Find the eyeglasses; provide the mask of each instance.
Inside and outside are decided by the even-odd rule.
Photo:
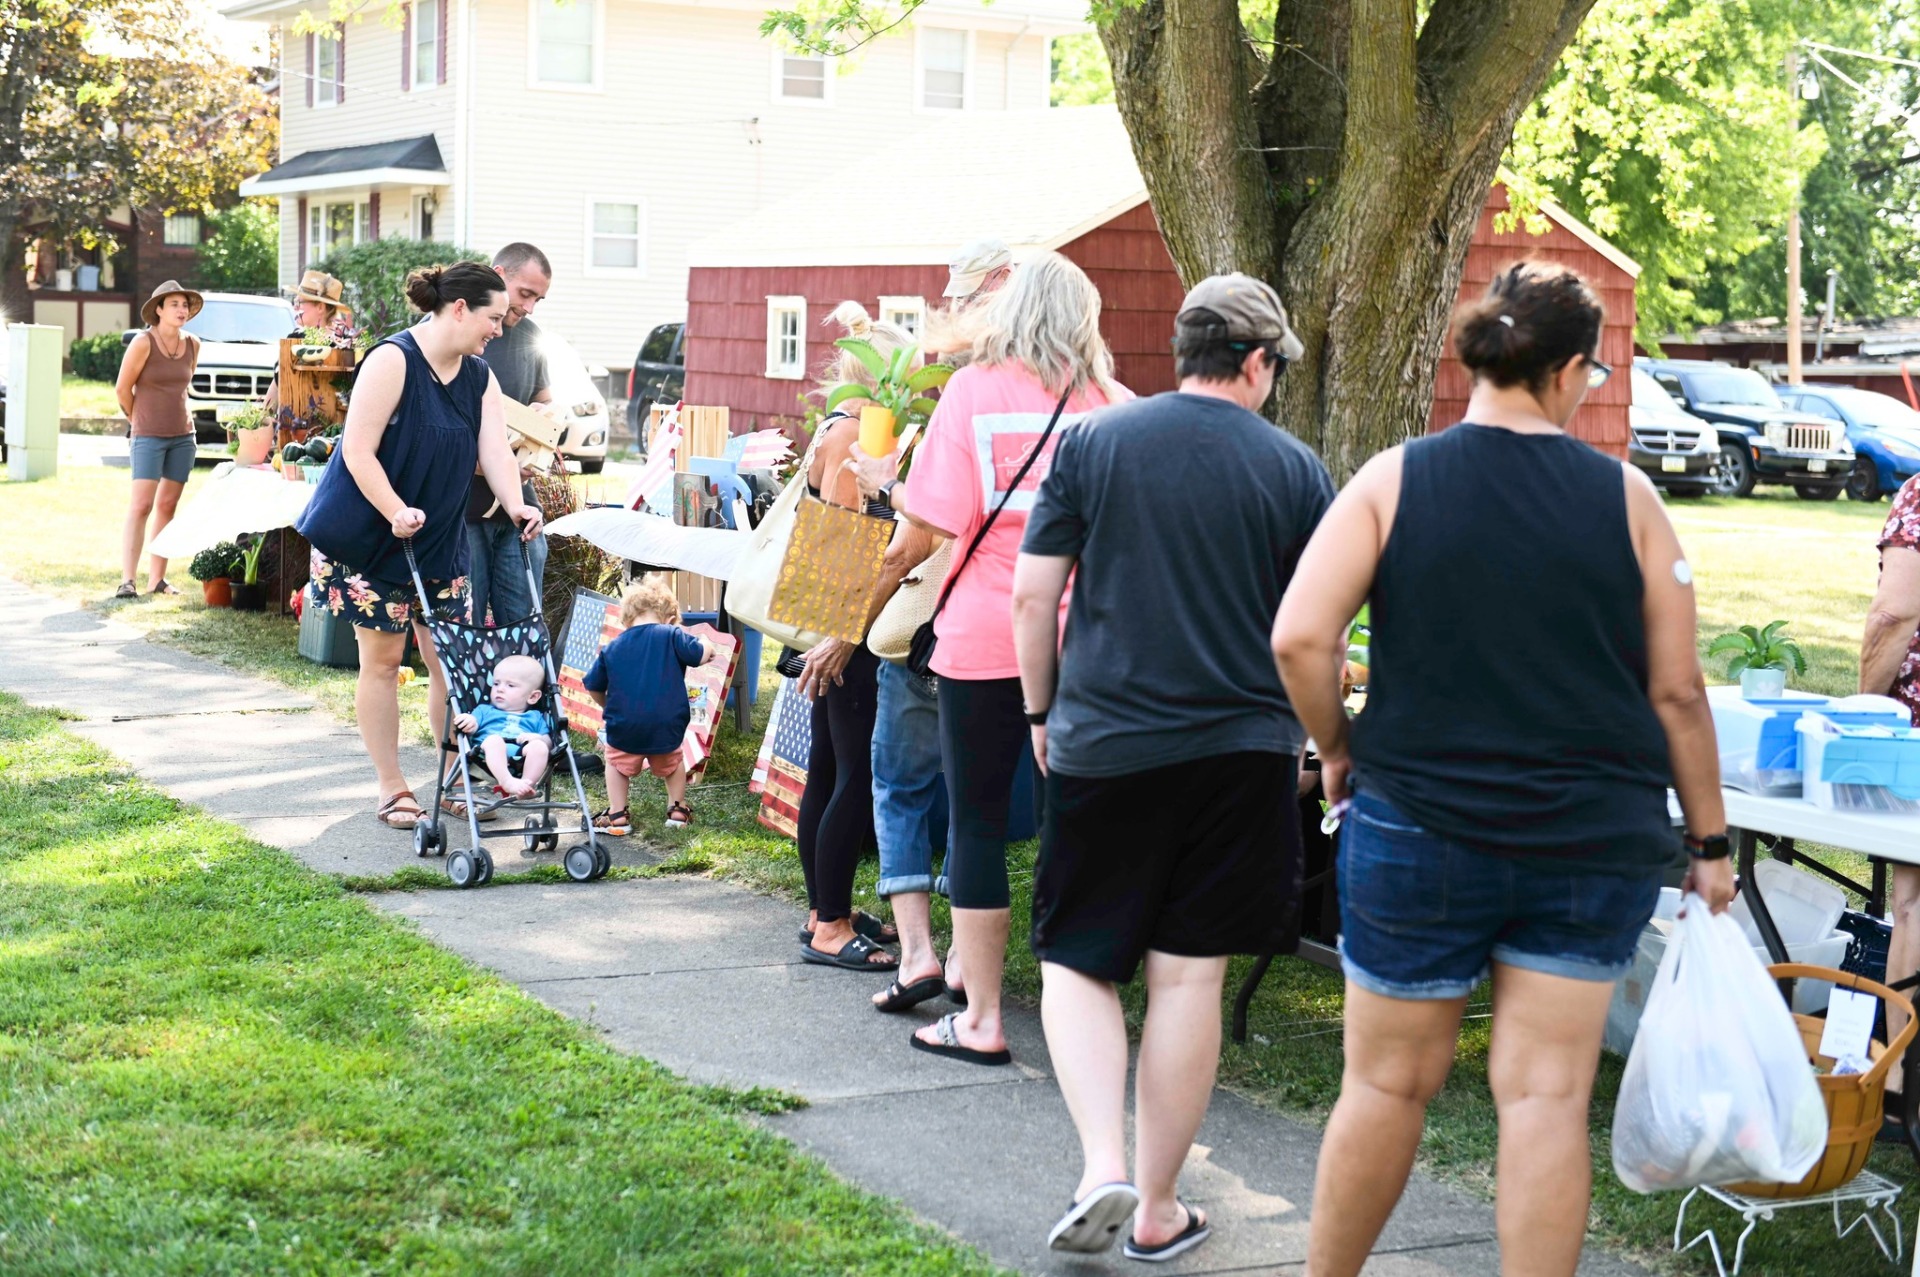
[[[1588,366],[1587,385],[1590,390],[1600,388],[1608,381],[1614,370],[1611,366],[1587,356],[1585,360]]]
[[[1229,342],[1230,347],[1243,354],[1255,350],[1263,351],[1276,377],[1284,374],[1290,362],[1280,351],[1278,341],[1264,341],[1262,342]]]

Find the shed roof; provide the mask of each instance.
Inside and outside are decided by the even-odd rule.
[[[907,142],[885,167],[866,159],[829,174],[808,194],[775,202],[689,246],[690,267],[944,265],[958,246],[985,236],[997,236],[1019,257],[1059,247],[1147,201],[1148,194],[1116,107],[1091,106],[970,113],[937,124]],[[1634,278],[1640,273],[1639,264],[1556,204],[1542,199],[1540,212]],[[868,190],[881,211],[862,214]]]

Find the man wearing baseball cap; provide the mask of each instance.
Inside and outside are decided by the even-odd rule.
[[[990,294],[1004,283],[1012,269],[1012,255],[1006,244],[998,239],[988,238],[974,241],[962,247],[951,260],[949,266],[950,276],[944,295],[959,305],[979,295]]]
[[[1271,660],[1268,633],[1299,556],[1335,493],[1328,471],[1306,446],[1256,413],[1301,345],[1273,288],[1242,273],[1205,279],[1186,296],[1174,324],[1179,390],[1108,408],[1063,433],[1026,528],[1014,582],[1014,624],[1023,690],[1047,793],[1034,885],[1032,943],[1044,973],[1043,1016],[1055,1068],[1081,1138],[1084,1169],[1070,1208],[1049,1236],[1056,1251],[1104,1251],[1127,1227],[1127,1257],[1165,1261],[1197,1246],[1211,1233],[1206,1214],[1176,1196],[1176,1179],[1206,1109],[1219,1059],[1221,994],[1229,955],[1290,949],[1301,891],[1301,835],[1295,788],[1304,736]],[[1144,965],[1148,1009],[1139,1052],[1135,1163],[1129,1175],[1124,1117],[1129,1045],[1118,989]],[[1061,646],[1058,607],[1072,574],[1072,607]]]

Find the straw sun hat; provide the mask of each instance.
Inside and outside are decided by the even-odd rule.
[[[332,308],[337,314],[348,316],[352,314],[351,309],[342,303],[343,289],[342,281],[324,272],[310,268],[304,274],[299,284],[290,290],[293,300],[309,300],[319,302]]]
[[[201,293],[183,286],[176,280],[169,279],[161,283],[142,306],[140,312],[143,322],[150,328],[154,326],[159,308],[166,297],[177,294],[186,297],[189,308],[189,319],[198,314],[204,306],[204,299]]]

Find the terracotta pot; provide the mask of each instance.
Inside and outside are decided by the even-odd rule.
[[[232,605],[232,584],[230,578],[220,577],[202,582],[203,598],[207,607],[228,607]]]
[[[265,610],[265,590],[263,585],[257,582],[251,584],[237,581],[231,584],[232,605],[234,609],[258,612]]]
[[[236,463],[243,466],[259,465],[266,461],[272,448],[274,432],[272,426],[237,430],[238,444]]]

